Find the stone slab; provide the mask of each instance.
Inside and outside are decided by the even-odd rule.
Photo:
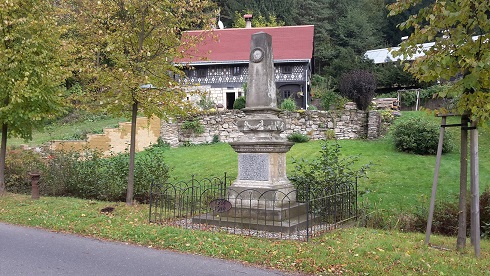
[[[265,181],[269,180],[269,158],[268,154],[256,153],[242,153],[238,155],[238,179],[242,180],[246,180]]]

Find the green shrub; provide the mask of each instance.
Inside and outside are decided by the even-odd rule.
[[[216,106],[215,102],[206,94],[202,94],[198,103],[196,104],[203,110],[209,110],[215,108]]]
[[[356,179],[365,175],[371,164],[361,166],[357,166],[358,156],[353,156],[343,157],[341,153],[341,146],[336,142],[329,142],[325,140],[321,143],[320,155],[316,159],[308,160],[303,158],[299,159],[293,159],[294,168],[292,174],[288,176],[298,192],[298,198],[305,198],[305,194],[308,189],[312,191],[315,190],[320,191],[328,187],[337,187],[348,184],[355,183]]]
[[[54,152],[50,157],[43,179],[43,193],[47,195],[62,196],[71,196],[81,198],[114,201],[124,201],[126,197],[127,180],[129,165],[129,158],[128,154],[119,154],[103,159],[99,152],[86,152],[83,156],[79,153],[59,152]],[[135,168],[134,199],[141,202],[146,202],[148,198],[149,187],[153,180],[158,180],[164,182],[168,177],[169,173],[169,169],[163,159],[162,152],[166,149],[162,147],[153,147],[136,155]]]
[[[234,109],[240,109],[238,110],[245,108],[246,106],[246,100],[244,96],[240,97],[239,97],[234,101],[233,108]]]
[[[334,130],[333,129],[329,129],[325,131],[325,139],[328,140],[332,140],[336,139],[336,135]]]
[[[431,231],[432,233],[450,236],[456,236],[458,232],[459,200],[455,196],[454,200],[449,201],[445,200],[436,202],[433,215],[433,219]],[[416,209],[413,214],[403,214],[398,216],[398,221],[403,222],[399,226],[400,230],[411,232],[419,232],[424,233],[426,230],[428,215],[428,203],[425,199]],[[490,190],[486,189],[480,196],[480,208],[479,210],[481,223],[480,228],[481,236],[487,239],[490,235]],[[470,226],[471,208],[471,197],[467,195],[466,209],[467,213],[467,223],[466,228],[469,233],[471,225]],[[402,217],[410,217],[410,220],[403,220]]]
[[[5,183],[6,191],[14,193],[30,193],[31,190],[29,172],[40,172],[43,176],[45,164],[40,154],[31,150],[13,149],[7,151],[5,165]]]
[[[287,99],[284,99],[280,106],[282,110],[290,111],[292,112],[296,110],[296,103],[293,99],[289,98],[285,98]]]
[[[181,129],[187,132],[189,132],[189,134],[194,134],[198,135],[204,133],[204,128],[201,123],[198,119],[193,119],[195,120],[186,121],[181,125]]]
[[[343,97],[339,94],[333,90],[331,89],[332,90],[327,90],[322,93],[319,95],[321,99],[321,103],[324,110],[337,109],[342,109],[345,104],[348,100]]]
[[[297,143],[304,143],[309,141],[311,139],[308,136],[300,133],[293,133],[287,136],[288,141],[289,141]]]
[[[307,109],[310,110],[318,110],[318,109],[315,105],[309,104]]]
[[[340,79],[339,84],[339,89],[342,95],[350,99],[356,103],[358,109],[363,110],[367,110],[371,103],[371,102],[375,95],[376,85],[376,81],[375,76],[371,73],[367,71],[363,70],[356,70],[351,72],[343,74]]]
[[[426,119],[420,118],[411,118],[407,120],[398,122],[394,127],[393,133],[393,137],[395,148],[399,151],[423,155],[431,155],[436,154],[439,140],[439,128],[437,124],[433,123]],[[443,146],[443,153],[447,153],[451,151],[453,147],[452,139],[452,135],[446,131],[445,134]]]

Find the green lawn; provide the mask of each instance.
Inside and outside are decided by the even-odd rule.
[[[359,180],[359,190],[371,203],[384,210],[397,212],[413,208],[418,204],[425,204],[431,192],[435,162],[435,156],[421,156],[396,152],[388,134],[385,138],[373,141],[363,140],[341,140],[337,142],[342,146],[343,155],[359,155],[360,159],[358,165],[366,164],[370,162],[373,164],[368,173],[368,178]],[[237,155],[227,143],[217,143],[219,144],[174,148],[164,151],[166,161],[173,169],[171,177],[178,180],[189,180],[193,174],[197,178],[216,176],[222,176],[225,172],[233,179],[237,174]],[[34,132],[32,141],[28,145],[39,145],[53,139],[61,139],[72,136],[79,132],[100,132],[103,128],[117,125],[122,119],[104,118],[105,117],[69,124],[59,124],[48,126],[44,132]],[[455,200],[459,191],[459,128],[451,128],[447,131],[452,133],[455,139],[456,148],[452,153],[443,155],[441,166],[437,199],[443,200]],[[488,127],[479,129],[480,187],[482,191],[490,185],[490,131]],[[287,169],[289,173],[293,170],[292,158],[313,158],[317,155],[321,145],[321,141],[311,141],[307,143],[295,144],[287,155]],[[440,124],[440,119],[422,112],[403,112],[403,116],[397,120],[403,120],[417,116],[426,116]],[[25,142],[20,139],[8,139],[8,145],[18,145]],[[457,123],[459,118],[449,117],[449,123]]]
[[[356,227],[331,231],[308,242],[302,242],[249,237],[218,232],[189,230],[152,224],[148,223],[148,205],[138,205],[129,207],[122,203],[103,202],[70,198],[43,197],[35,202],[27,196],[8,194],[0,198],[0,221],[15,224],[48,229],[60,232],[73,233],[105,240],[111,240],[135,244],[156,249],[167,249],[239,261],[247,264],[264,266],[284,270],[319,275],[490,275],[490,240],[481,240],[481,258],[475,258],[470,244],[462,253],[455,250],[456,237],[432,236],[431,242],[438,247],[429,247],[423,244],[424,234],[405,233]],[[109,215],[99,211],[107,206],[115,207],[115,211]]]
[[[426,204],[430,197],[435,169],[435,156],[424,156],[397,152],[394,147],[389,135],[385,138],[373,141],[361,140],[338,140],[344,156],[359,155],[359,166],[370,162],[373,164],[369,170],[367,179],[359,179],[359,190],[372,204],[376,203],[377,207],[390,212],[395,212],[411,210],[418,204]],[[224,143],[185,147],[171,149],[165,152],[165,160],[173,169],[171,176],[176,179],[187,180],[193,175],[199,178],[214,176],[221,176],[225,172],[234,179],[237,174],[237,155],[229,145]],[[456,200],[459,192],[459,128],[452,128],[448,130],[454,135],[456,147],[452,153],[442,155],[437,200]],[[481,191],[490,186],[490,130],[482,128],[479,132],[479,151],[480,187]],[[291,173],[293,169],[292,160],[302,158],[311,159],[318,155],[321,145],[321,141],[311,141],[307,143],[295,144],[287,155],[287,171]],[[422,112],[405,112],[400,120],[415,116],[428,116]],[[449,123],[456,123],[459,118],[450,118]],[[428,117],[440,123],[441,118]]]
[[[124,203],[106,202],[68,198],[43,197],[37,201],[30,200],[28,196],[9,194],[0,198],[0,221],[70,233],[75,233],[102,239],[126,242],[158,249],[167,249],[235,260],[246,263],[291,271],[321,275],[341,274],[350,275],[420,275],[490,275],[490,240],[481,240],[481,258],[475,258],[470,244],[463,252],[455,251],[456,238],[432,235],[430,242],[438,247],[429,247],[424,244],[424,234],[353,227],[331,231],[306,243],[293,241],[273,240],[211,232],[173,228],[148,223],[148,205],[139,205],[128,207]],[[360,155],[359,166],[372,161],[373,165],[368,173],[369,179],[360,179],[359,186],[362,195],[385,214],[411,210],[419,204],[428,205],[427,200],[430,195],[436,156],[420,156],[396,152],[389,137],[375,141],[357,140],[339,140],[344,155]],[[173,168],[171,175],[174,179],[187,180],[194,174],[197,178],[220,176],[226,171],[233,179],[237,174],[237,155],[228,144],[219,144],[174,148],[163,151],[167,163]],[[438,193],[438,200],[456,200],[459,189],[459,149],[443,156]],[[480,186],[481,191],[490,185],[490,139],[488,129],[480,129]],[[296,145],[287,154],[288,172],[292,172],[292,158],[315,158],[320,148],[319,140]],[[116,207],[113,214],[104,214],[99,211],[106,206]],[[420,113],[404,113],[404,118],[424,115]],[[458,134],[457,129],[452,129],[453,134]]]
[[[9,138],[7,142],[8,146],[18,146],[22,144],[26,144],[30,146],[39,146],[52,140],[69,140],[81,135],[89,133],[102,133],[103,129],[106,128],[117,127],[119,122],[127,121],[123,118],[118,118],[102,117],[104,118],[87,119],[82,121],[71,123],[62,124],[60,123],[54,123],[46,126],[43,131],[33,130],[32,141],[26,141],[20,138]]]

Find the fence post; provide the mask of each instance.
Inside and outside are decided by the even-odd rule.
[[[152,199],[153,190],[154,180],[152,180],[152,182],[150,186],[149,201],[149,222],[153,222],[151,221],[152,213],[152,207],[153,199],[152,201],[153,197]]]
[[[306,240],[308,243],[310,234],[309,231],[310,225],[309,227],[310,217],[310,209],[309,211],[310,203],[310,184],[311,183],[307,182],[306,189],[306,227]]]
[[[356,176],[355,183],[355,215],[357,221],[358,218],[358,176]]]
[[[195,184],[194,181],[195,183],[195,177],[196,176],[192,175],[191,186],[191,195],[190,204],[191,208],[190,213],[191,218],[194,214],[194,195],[195,191],[194,193]],[[188,202],[187,202],[188,204],[190,203]]]

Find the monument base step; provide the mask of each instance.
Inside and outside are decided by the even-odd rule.
[[[234,228],[249,229],[261,231],[291,233],[298,231],[304,230],[315,222],[315,218],[308,218],[307,213],[281,221],[244,217],[236,217],[222,216],[211,213],[206,213],[192,218],[193,223],[213,225],[220,227]]]
[[[273,207],[261,204],[257,206],[245,206],[245,204],[237,204],[229,210],[225,212],[220,213],[216,212],[212,212],[212,215],[216,216],[225,217],[250,218],[254,218],[271,221],[282,221],[287,220],[291,218],[297,217],[307,212],[306,204],[302,203],[296,202],[279,207],[273,206]]]

